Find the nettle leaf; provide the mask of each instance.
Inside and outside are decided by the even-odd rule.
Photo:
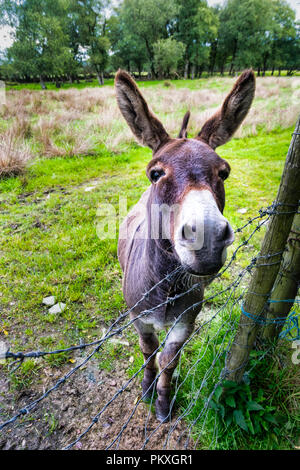
[[[270,414],[265,414],[264,417],[266,420],[273,424],[278,425],[278,422],[274,416]]]
[[[228,395],[225,400],[226,404],[231,407],[234,408],[236,408],[236,403],[234,397],[232,395]]]
[[[226,417],[225,422],[226,426],[228,426],[232,423],[233,419],[233,415],[231,413]]]
[[[240,410],[235,410],[233,413],[234,419],[237,425],[240,427],[244,430],[248,432],[248,427],[246,422],[242,411]]]
[[[210,400],[209,407],[215,410],[216,411],[218,411],[218,406],[214,400]]]
[[[232,381],[231,381],[227,380],[229,381],[224,381],[223,383],[223,387],[229,389],[236,389],[238,386],[236,382]]]
[[[214,397],[216,401],[217,402],[218,402],[223,390],[223,389],[220,385],[215,391]]]
[[[254,401],[248,401],[246,406],[248,410],[253,411],[260,411],[265,409],[261,406],[261,405]]]
[[[254,425],[254,432],[255,434],[259,434],[261,431],[261,427],[258,421],[255,420]]]
[[[222,418],[224,419],[225,415],[225,409],[223,405],[219,404],[218,406],[219,410],[218,410]]]

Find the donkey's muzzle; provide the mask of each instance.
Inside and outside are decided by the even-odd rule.
[[[227,252],[226,248],[234,242],[234,233],[228,221],[223,217],[217,220],[207,220],[204,225],[203,233],[199,235],[195,229],[195,223],[186,224],[182,229],[182,236],[177,247],[180,245],[179,255],[183,264],[187,270],[194,274],[203,275],[212,275],[217,273],[225,263]]]
[[[195,220],[184,224],[181,229],[181,236],[180,241],[181,245],[186,247],[188,250],[199,251],[206,246],[209,247],[212,243],[217,250],[222,249],[232,244],[234,240],[234,233],[228,221],[223,216],[222,219],[217,221],[213,220],[212,222],[204,225],[208,225],[207,230],[200,228],[200,231],[197,227],[197,221]],[[208,239],[205,244],[205,238]]]
[[[226,249],[234,240],[234,233],[228,221],[220,211],[211,192],[207,190],[191,190],[185,197],[181,205],[179,215],[176,220],[174,247],[182,265],[188,270],[196,274],[203,275],[216,274],[224,264],[226,259]]]

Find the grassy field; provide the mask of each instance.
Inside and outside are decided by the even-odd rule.
[[[0,283],[0,339],[9,344],[12,350],[53,349],[97,338],[125,308],[121,290],[121,273],[117,258],[117,240],[101,241],[97,236],[97,207],[104,202],[113,203],[118,214],[119,195],[127,197],[129,210],[149,184],[144,170],[151,156],[151,151],[135,144],[116,107],[113,87],[109,84],[102,88],[90,88],[55,91],[9,90],[0,121],[0,195]],[[268,206],[275,198],[291,136],[299,108],[300,78],[259,78],[256,97],[253,108],[235,139],[218,149],[219,155],[227,159],[233,169],[226,185],[226,215],[234,228],[244,225],[250,217],[257,215],[259,208]],[[216,448],[289,448],[298,444],[296,428],[299,424],[299,370],[290,361],[290,344],[286,342],[268,360],[268,374],[265,363],[252,361],[256,369],[252,399],[272,408],[268,413],[280,415],[277,424],[268,425],[255,435],[243,431],[236,425],[220,433]],[[143,83],[142,88],[149,102],[173,136],[178,132],[184,112],[189,108],[192,113],[190,131],[193,136],[208,116],[220,103],[233,82],[231,78],[212,78],[190,82],[177,81],[166,87],[163,83]],[[131,355],[134,359],[127,372],[130,376],[141,364],[137,338],[130,332],[131,349],[108,346],[99,362],[99,367],[113,370],[113,360],[127,361]],[[10,376],[12,391],[34,386],[37,376],[42,373],[43,361],[31,360]],[[252,256],[258,251],[263,234],[263,229],[240,254],[232,270],[220,281],[209,288],[211,292],[220,287],[249,263]],[[186,381],[178,396],[179,407],[186,406],[207,366],[204,360]],[[200,337],[186,348],[181,367],[183,376],[204,341]],[[66,309],[60,314],[49,314],[41,299],[49,295],[66,304]],[[207,448],[212,440],[215,426],[212,412],[198,447]],[[49,358],[48,363],[54,368],[71,359],[67,357]],[[237,237],[232,250],[251,234],[250,227]],[[191,423],[203,403],[203,396],[188,419]],[[209,353],[210,360],[216,352],[212,349]],[[192,434],[197,437],[197,425]],[[6,365],[0,367],[6,373]]]

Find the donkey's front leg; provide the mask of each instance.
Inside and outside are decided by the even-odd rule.
[[[154,385],[154,381],[157,374],[157,370],[155,362],[156,354],[154,354],[159,345],[158,339],[154,329],[152,325],[144,323],[140,320],[136,320],[134,323],[136,329],[139,335],[139,341],[140,347],[144,357],[144,361],[146,362],[152,354],[153,355],[147,364],[144,371],[144,377],[142,383],[142,390],[144,397],[143,399],[146,401],[151,399]]]
[[[170,416],[170,396],[172,375],[177,365],[180,355],[179,350],[192,333],[195,324],[189,324],[177,323],[170,332],[164,348],[159,357],[160,376],[157,385],[157,389],[158,397],[155,404],[157,419],[162,422],[166,421]]]

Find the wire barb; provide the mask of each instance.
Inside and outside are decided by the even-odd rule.
[[[63,448],[70,449],[85,437],[98,422],[106,410],[128,388],[156,354],[164,347],[169,336],[182,317],[191,309],[206,307],[205,315],[199,318],[194,331],[167,365],[159,372],[146,392],[136,402],[113,439],[106,447],[107,449],[118,448],[124,433],[143,399],[151,389],[152,393],[148,415],[145,421],[143,449],[147,447],[153,437],[164,424],[160,423],[154,427],[149,427],[151,405],[154,399],[154,390],[158,379],[171,362],[179,355],[179,360],[168,422],[169,428],[162,448],[167,448],[171,441],[175,431],[183,420],[188,420],[184,430],[180,432],[175,444],[187,447],[191,444],[196,448],[207,421],[212,398],[228,372],[226,368],[227,355],[234,341],[235,333],[239,319],[237,313],[240,303],[242,312],[251,321],[251,325],[265,325],[268,321],[261,316],[252,315],[244,310],[242,302],[245,290],[240,284],[252,272],[253,268],[280,263],[283,251],[263,255],[259,253],[251,259],[248,265],[242,269],[226,287],[222,286],[224,275],[236,260],[239,251],[243,249],[269,220],[271,216],[298,212],[299,205],[283,204],[274,202],[269,207],[260,209],[258,214],[234,232],[241,233],[255,221],[256,225],[248,236],[234,250],[228,263],[218,274],[211,277],[209,281],[218,280],[220,288],[214,293],[197,302],[180,313],[167,333],[165,338],[143,364],[113,395],[91,419],[90,424],[72,441]],[[196,283],[184,291],[171,297],[150,309],[142,311],[137,317],[128,320],[130,313],[155,289],[167,280],[176,279],[182,268],[177,268],[145,293],[142,297],[132,308],[120,313],[119,317],[112,323],[103,337],[94,341],[51,351],[12,352],[8,349],[4,356],[7,361],[14,360],[10,365],[18,365],[10,373],[14,373],[27,358],[42,358],[46,356],[72,352],[93,348],[81,362],[71,369],[52,386],[36,399],[17,411],[13,416],[0,424],[0,430],[31,412],[48,396],[66,383],[71,377],[85,366],[103,347],[112,338],[123,333],[139,319],[199,288],[202,282]],[[180,353],[201,334],[197,355],[187,369]],[[171,415],[176,399],[187,385],[192,386],[188,402],[182,406],[176,418],[172,420]],[[286,340],[292,333],[296,327],[299,335],[299,325],[293,311],[286,325]],[[197,372],[199,365],[203,359],[208,357],[214,351],[210,364],[201,378]],[[217,421],[211,443],[212,448],[217,438]],[[285,318],[271,319],[273,323],[284,324]],[[215,301],[215,311],[211,313],[209,308],[211,301]],[[282,211],[283,206],[290,208],[291,212]],[[291,298],[277,302],[292,302]],[[193,430],[197,424],[197,439]],[[199,412],[195,413],[196,405]],[[210,382],[213,386],[209,387]]]

